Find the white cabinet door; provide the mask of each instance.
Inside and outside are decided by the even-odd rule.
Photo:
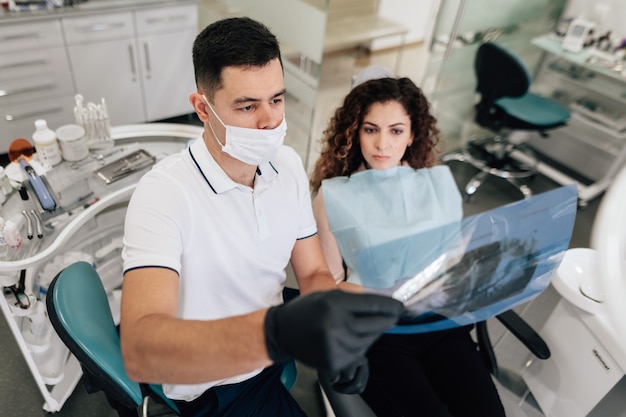
[[[189,102],[189,95],[196,90],[191,53],[192,45],[196,35],[195,29],[158,35],[152,35],[139,38],[139,52],[141,65],[143,89],[146,109],[146,116],[148,121],[158,120],[193,112],[193,108]]]
[[[41,49],[0,54],[0,108],[25,103],[35,103],[39,100],[73,94],[73,89],[71,75],[68,67],[65,49],[60,46]]]
[[[192,46],[198,31],[198,15],[197,4],[170,6],[138,11],[135,13],[138,42],[138,53],[141,65],[143,92],[147,120],[151,121],[163,119],[193,112],[193,109],[188,100],[190,94],[196,91],[192,60]]]
[[[141,89],[141,78],[136,45],[133,16],[130,11],[120,13],[100,14],[63,18],[62,23],[66,38],[68,55],[73,74],[76,92],[83,95],[85,102],[99,103],[101,98],[105,98],[111,122],[114,126],[145,121]]]
[[[76,91],[84,96],[85,102],[91,102],[98,103],[101,98],[105,98],[112,125],[122,125],[142,122],[145,120],[141,90],[140,71],[134,39],[122,39],[109,41],[71,45],[67,47],[75,82]]]

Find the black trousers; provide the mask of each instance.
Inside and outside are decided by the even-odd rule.
[[[420,416],[429,417],[505,417],[504,409],[495,386],[470,334],[472,326],[465,326],[460,328],[421,334],[385,334],[371,347],[368,353],[370,376],[367,386],[362,396],[378,417]]]
[[[282,383],[280,379],[283,369],[283,365],[273,365],[254,377],[241,383],[218,386],[208,390],[199,397],[191,402],[175,400],[182,417],[275,417],[279,416],[292,417],[306,417],[306,415]]]

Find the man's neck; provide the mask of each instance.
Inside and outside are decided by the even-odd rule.
[[[247,164],[234,158],[222,151],[221,147],[218,146],[211,132],[205,132],[204,141],[208,150],[214,159],[230,179],[237,183],[253,188],[257,169],[257,166]]]

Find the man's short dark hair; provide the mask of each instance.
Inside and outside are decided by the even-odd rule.
[[[237,17],[216,21],[205,28],[195,39],[192,52],[196,83],[197,87],[204,89],[208,99],[212,102],[215,91],[222,87],[222,80],[221,75],[224,68],[230,66],[243,67],[264,66],[274,59],[278,58],[282,64],[279,45],[277,39],[265,25],[248,17]]]

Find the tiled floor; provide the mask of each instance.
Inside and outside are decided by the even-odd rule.
[[[46,414],[42,409],[42,398],[3,318],[0,323],[0,411],[2,416],[37,416]],[[369,57],[357,56],[353,53],[337,54],[325,58],[312,137],[319,138],[328,119],[350,88],[350,77],[371,63],[382,65],[395,61],[395,51],[374,54]],[[58,415],[65,417],[112,417],[116,415],[109,407],[102,394],[87,395],[83,385],[79,385]],[[473,202],[465,205],[465,214],[469,215],[517,200],[521,197],[506,181],[491,178],[477,193]],[[527,356],[526,350],[496,322],[490,324],[490,331],[501,366],[516,372],[520,370]],[[304,367],[300,367],[299,379],[292,392],[310,417],[325,416],[313,371]],[[518,310],[532,326],[539,328],[554,307],[559,298],[558,294],[550,288],[532,302],[522,306]],[[399,75],[408,76],[419,82],[426,64],[427,55],[421,45],[406,48],[402,57]],[[514,377],[509,385],[512,390],[500,387],[509,416],[542,417],[541,413],[528,403],[517,404],[519,400],[518,393],[519,379]],[[579,211],[571,247],[588,247],[590,232],[598,201],[591,202],[585,210]],[[450,165],[460,187],[477,171],[473,168],[453,161]],[[545,191],[556,186],[552,181],[539,176],[530,183],[535,192]],[[313,144],[313,151],[307,161],[309,168],[317,156],[317,144]],[[446,143],[458,143],[461,138],[450,138]]]

